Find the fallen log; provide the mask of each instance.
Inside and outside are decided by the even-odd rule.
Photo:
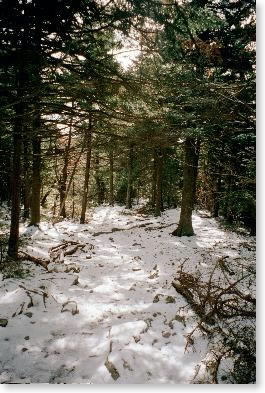
[[[70,245],[76,245],[81,243],[77,243],[79,242],[68,240],[70,241],[64,241],[63,243],[56,246],[54,246],[49,249],[49,253],[56,252],[60,250],[61,249],[68,247]]]
[[[51,263],[58,263],[56,259],[59,259],[59,263],[64,263],[64,257],[72,255],[76,252],[78,248],[83,248],[87,245],[76,242],[72,241],[68,241],[64,243],[56,246],[49,249],[49,259],[45,259],[38,257],[36,257],[27,253],[24,251],[20,251],[20,256],[19,256],[21,260],[28,260],[33,262],[37,265],[40,265],[48,271],[49,271],[48,266]],[[67,250],[68,249],[66,248],[70,246],[71,247]]]
[[[105,231],[92,233],[92,236],[96,237],[97,236],[107,234],[111,234],[115,232],[122,231],[128,231],[136,228],[140,228],[145,227],[152,224],[153,223],[145,223],[143,224],[137,225],[129,227],[123,228],[119,228],[115,227],[110,230],[112,231]]]
[[[81,249],[85,247],[85,244],[77,244],[77,245],[68,250],[67,249],[64,253],[64,257],[65,256],[73,255],[76,252],[78,248],[82,248]]]
[[[33,256],[23,251],[20,251],[19,255],[19,259],[24,260],[28,260],[33,262],[38,265],[40,265],[47,270],[48,270],[48,265],[50,262],[50,260],[40,258],[36,257]]]

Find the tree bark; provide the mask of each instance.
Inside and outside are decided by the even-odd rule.
[[[83,153],[84,148],[84,144],[74,164],[71,175],[70,176],[68,184],[66,190],[64,198],[61,205],[60,206],[58,214],[58,218],[61,216],[62,212],[63,206],[66,200],[72,184],[76,170],[78,164]]]
[[[20,199],[21,193],[21,160],[22,146],[23,124],[24,106],[21,101],[15,105],[15,122],[13,132],[13,159],[12,166],[11,189],[11,217],[10,234],[8,244],[8,256],[14,259],[18,259],[19,232]]]
[[[129,147],[128,162],[127,181],[127,190],[126,203],[126,207],[127,209],[131,209],[132,207],[132,181],[133,163],[133,146],[131,143]]]
[[[229,223],[232,223],[233,221],[233,217],[231,209],[231,199],[232,181],[232,171],[227,177],[226,179],[227,181],[225,193],[225,199],[224,203],[223,214],[226,219]]]
[[[154,149],[153,152],[153,163],[152,180],[152,192],[151,205],[154,209],[155,205],[156,196],[157,172],[157,162],[156,149]]]
[[[218,168],[217,180],[216,178],[215,183],[215,190],[213,194],[213,209],[212,213],[213,217],[217,218],[219,216],[220,202],[220,196],[222,184],[222,168],[220,165]]]
[[[154,215],[157,216],[161,216],[162,200],[162,174],[163,156],[161,148],[156,151],[156,185],[155,204],[155,210]]]
[[[36,15],[33,37],[33,41],[30,45],[30,50],[29,54],[30,58],[31,73],[30,78],[30,87],[34,93],[32,100],[32,104],[34,111],[32,122],[32,166],[31,199],[31,225],[38,225],[40,221],[41,184],[41,112],[40,97],[41,75],[41,24],[40,16]]]
[[[100,153],[96,152],[94,170],[95,168],[95,176],[97,192],[97,201],[98,205],[102,205],[100,204],[104,203],[105,197],[105,190],[106,190],[104,181],[100,172],[100,167],[99,165],[100,161],[99,154]]]
[[[112,147],[109,153],[109,205],[112,206],[114,205],[114,163],[113,150]]]
[[[72,138],[72,117],[71,120],[69,130],[68,141],[64,151],[63,162],[62,174],[60,175],[59,186],[60,205],[62,210],[61,211],[61,215],[64,219],[66,216],[65,198],[67,183],[68,172],[69,160],[70,150]],[[73,108],[73,103],[72,106]]]
[[[22,153],[23,139],[26,103],[25,104],[26,88],[29,76],[28,72],[26,51],[28,34],[27,25],[24,26],[22,21],[22,26],[18,26],[19,30],[23,26],[23,33],[21,39],[21,50],[17,50],[15,54],[17,63],[15,68],[16,76],[16,87],[17,91],[16,102],[13,107],[15,112],[13,132],[13,155],[12,166],[11,189],[11,215],[10,234],[8,244],[8,256],[14,259],[18,259],[19,233],[20,203],[21,195],[21,191]]]
[[[200,152],[201,139],[199,138],[198,137],[195,143],[195,150],[193,160],[194,175],[193,184],[193,200],[194,198],[193,204],[193,208],[197,202],[196,191],[197,187],[198,169],[199,158]]]
[[[85,218],[87,206],[88,192],[88,187],[90,175],[91,157],[91,150],[92,130],[92,117],[90,113],[89,120],[89,125],[85,135],[86,141],[86,145],[85,143],[86,149],[86,156],[85,175],[82,199],[82,205],[80,219],[80,224],[84,224],[85,222]]]
[[[55,199],[54,197],[53,212],[53,217],[55,217],[56,213],[56,206],[58,198],[59,198],[59,194],[56,194]]]
[[[192,223],[192,212],[194,204],[194,187],[196,176],[197,167],[194,165],[197,160],[196,153],[196,141],[194,137],[187,137],[184,144],[184,151],[185,155],[184,159],[183,182],[182,199],[181,206],[181,210],[179,223],[177,229],[171,234],[177,236],[193,236],[194,234]]]
[[[24,219],[28,219],[30,216],[30,211],[31,187],[31,183],[30,178],[31,180],[30,169],[30,162],[29,158],[30,150],[29,140],[28,139],[29,129],[25,128],[24,132],[23,133],[23,159],[24,157],[23,164],[23,196],[24,208],[23,215]]]
[[[32,142],[32,184],[31,207],[31,218],[30,225],[38,225],[40,222],[40,213],[41,191],[41,138],[39,132],[40,120],[36,120],[36,127],[34,131],[35,135],[33,135]]]
[[[73,179],[72,188],[72,213],[71,218],[73,219],[75,215],[75,183]]]
[[[50,189],[42,196],[41,201],[41,207],[45,208],[46,207],[47,199],[50,194],[52,190],[53,189]]]
[[[65,198],[66,189],[66,185],[67,177],[63,172],[60,180],[59,189],[59,194],[60,206],[62,206],[61,215],[64,219],[66,216]]]

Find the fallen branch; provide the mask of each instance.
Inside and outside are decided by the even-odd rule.
[[[222,359],[229,357],[233,362],[233,370],[223,370],[223,376],[232,383],[255,383],[255,306],[256,300],[251,293],[245,293],[245,289],[255,285],[255,272],[244,274],[238,259],[228,263],[224,257],[217,261],[212,270],[207,274],[198,271],[192,274],[185,271],[183,262],[172,285],[179,294],[185,298],[187,302],[199,319],[198,323],[189,333],[185,335],[186,341],[185,352],[189,347],[194,348],[195,336],[195,331],[201,331],[201,335],[207,333],[210,343],[211,351],[198,368],[193,383],[218,383],[219,370]]]
[[[93,236],[97,236],[106,234],[110,234],[114,232],[123,231],[132,230],[132,229],[145,227],[152,224],[153,223],[145,223],[147,224],[143,224],[132,226],[133,227],[123,228],[119,228],[115,227],[111,229],[111,231],[96,232],[91,235]]]
[[[38,265],[40,265],[47,270],[49,269],[47,267],[50,262],[50,260],[40,258],[36,257],[33,256],[23,251],[20,251],[19,256],[20,259],[23,260],[28,260],[33,262]]]
[[[49,250],[50,260],[55,263],[59,258],[59,262],[63,262],[65,256],[73,255],[77,250],[79,248],[84,248],[85,246],[85,244],[81,244],[77,242],[73,241],[68,241],[57,246],[53,247]],[[71,248],[67,250],[67,249],[70,245]]]
[[[48,293],[44,291],[32,289],[29,289],[20,284],[19,287],[25,290],[27,294],[30,297],[32,304],[33,307],[33,304],[31,296],[29,294],[30,292],[38,295],[42,296],[43,300],[44,307],[46,308],[46,298],[48,298]]]
[[[110,339],[110,345],[108,353],[104,364],[113,379],[114,380],[116,381],[120,376],[120,375],[117,369],[113,363],[109,360],[109,356],[112,351],[112,342]],[[109,335],[110,337],[110,332],[111,328],[109,331]]]
[[[75,315],[79,313],[79,311],[76,301],[70,300],[69,300],[64,303],[63,303],[61,311],[61,313],[64,312],[70,312],[73,314],[71,315]],[[74,304],[75,307],[71,307],[71,309],[67,308],[65,308],[65,307],[70,304]]]
[[[189,288],[180,284],[176,282],[172,282],[172,285],[178,293],[184,297],[187,301],[193,310],[200,318],[202,322],[205,322],[211,325],[215,323],[214,319],[208,316],[205,312],[205,307],[201,304],[195,303],[193,295]]]
[[[20,251],[20,259],[23,260],[28,260],[33,262],[38,265],[40,265],[48,271],[49,271],[48,266],[51,263],[57,263],[57,262],[59,258],[59,262],[63,263],[64,259],[65,256],[69,256],[74,254],[77,250],[79,248],[83,248],[87,245],[72,241],[68,241],[61,244],[53,247],[49,249],[49,259],[45,259],[38,257],[36,257],[27,253],[24,251]],[[67,250],[67,249],[70,245],[71,248]],[[72,266],[70,270],[73,270]]]
[[[78,242],[69,240],[70,241],[66,241],[61,244],[58,245],[50,248],[49,250],[50,254],[51,252],[55,252],[63,248],[65,248],[69,246],[70,245],[72,245],[81,244],[79,243]]]
[[[159,226],[150,227],[145,229],[145,231],[150,231],[162,229],[170,227],[177,224],[173,223],[171,224]]]
[[[20,309],[18,312],[18,308],[15,312],[15,313],[12,314],[12,318],[13,318],[17,315],[21,315],[23,313],[25,304],[27,303],[23,302],[22,303],[19,307],[20,307]]]
[[[77,244],[77,245],[70,249],[65,251],[64,253],[64,257],[65,256],[73,255],[77,250],[79,248],[83,249],[86,246],[83,244]]]

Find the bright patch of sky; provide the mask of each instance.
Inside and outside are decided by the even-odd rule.
[[[116,38],[117,40],[120,44],[120,48],[112,51],[111,53],[124,69],[128,69],[129,67],[133,65],[134,62],[140,54],[141,52],[139,41],[135,39],[122,36],[120,34],[116,33]]]
[[[113,54],[117,60],[121,65],[124,69],[128,69],[129,67],[133,65],[140,53],[140,49],[134,48],[130,48],[132,49],[123,50]]]

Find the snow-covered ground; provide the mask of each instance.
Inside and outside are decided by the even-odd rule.
[[[187,348],[187,335],[196,324],[196,317],[184,298],[172,287],[172,282],[183,261],[189,272],[209,272],[218,258],[224,256],[233,260],[240,258],[254,265],[253,238],[222,230],[214,219],[194,213],[193,220],[196,236],[177,238],[170,234],[176,226],[179,212],[170,209],[157,218],[127,211],[122,207],[105,207],[97,207],[92,213],[89,224],[82,225],[66,220],[56,224],[42,223],[39,228],[21,227],[22,239],[27,240],[24,250],[31,255],[48,258],[48,249],[66,241],[77,241],[84,245],[73,254],[66,257],[62,263],[49,265],[50,272],[30,262],[23,262],[24,266],[30,268],[31,274],[22,279],[8,278],[0,281],[0,319],[8,319],[7,327],[0,327],[0,383],[70,383],[109,384],[113,383],[142,384],[150,383],[181,384],[192,383],[196,368],[208,355],[208,337],[199,334],[192,347]],[[67,273],[60,268],[66,264],[76,269]]]

